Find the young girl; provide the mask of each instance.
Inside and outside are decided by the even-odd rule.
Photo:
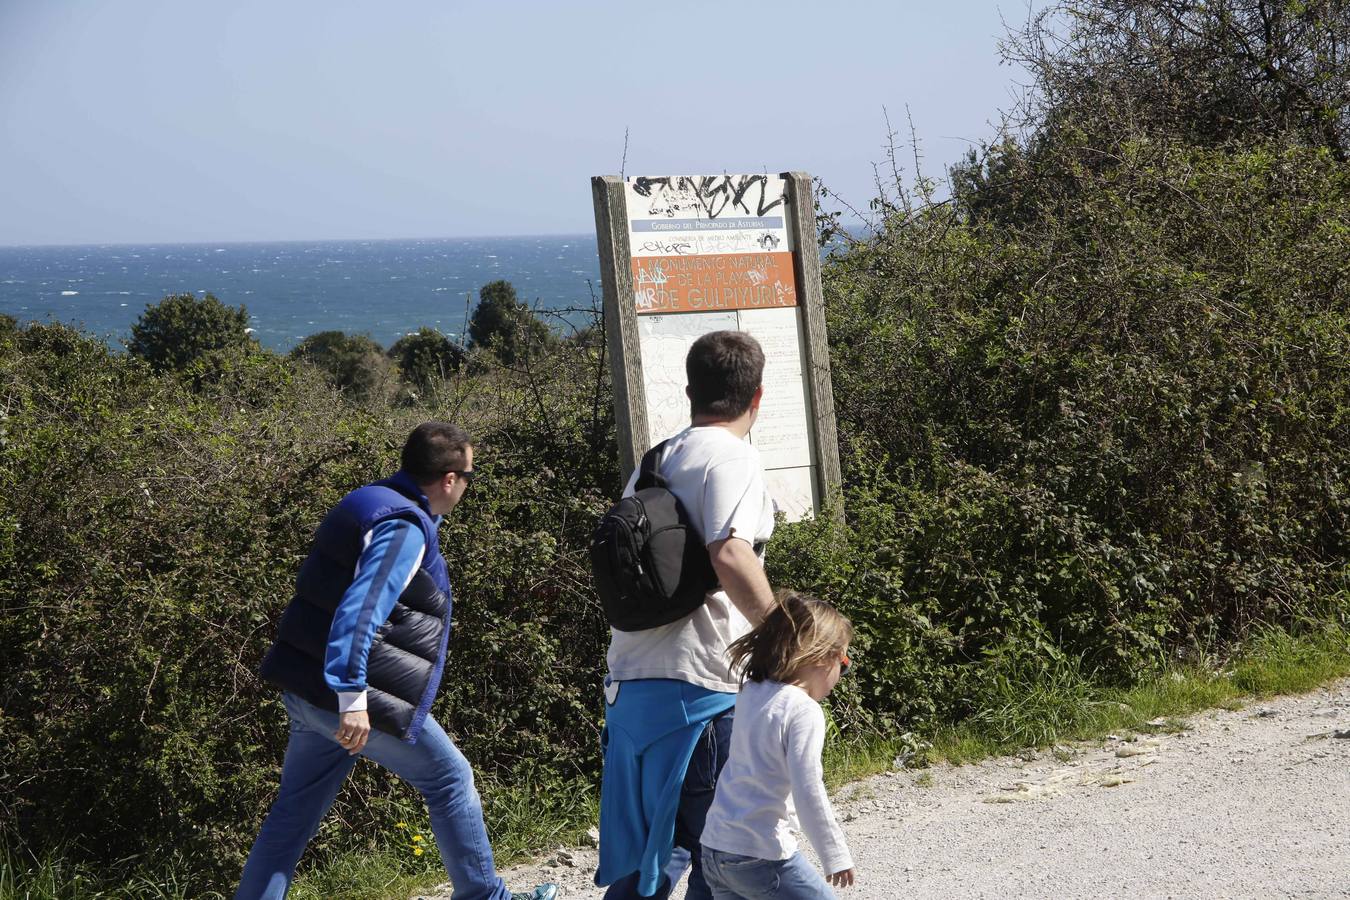
[[[826,723],[819,703],[833,688],[849,664],[847,652],[852,635],[852,624],[829,604],[801,593],[783,592],[776,607],[754,631],[732,644],[728,651],[736,667],[745,665],[746,680],[736,700],[731,746],[702,834],[702,870],[716,900],[773,896],[787,898],[833,898],[827,882],[802,857],[789,828],[800,827],[809,839],[834,887],[852,886],[854,878],[853,862],[829,802],[822,779],[821,757]]]

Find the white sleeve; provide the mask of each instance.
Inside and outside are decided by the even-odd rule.
[[[825,718],[820,706],[813,701],[807,700],[793,709],[787,720],[784,740],[788,770],[795,807],[803,831],[818,855],[826,876],[852,868],[853,864],[843,833],[836,821],[824,786],[821,759],[825,734]]]
[[[636,483],[641,473],[640,468],[640,459],[639,465],[634,469],[629,478],[621,495],[622,498],[632,497],[635,493]]]
[[[706,545],[730,537],[738,537],[753,545],[764,514],[764,497],[766,492],[762,469],[757,454],[747,453],[719,463],[709,468],[704,485],[702,533]]]

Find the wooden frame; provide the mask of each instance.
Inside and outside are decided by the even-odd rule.
[[[620,463],[625,480],[649,447],[649,433],[629,234],[629,219],[623,179],[613,176],[598,176],[591,179],[604,302],[603,311],[611,364]],[[789,216],[788,226],[794,245],[794,271],[805,355],[803,386],[813,414],[808,424],[815,462],[816,492],[826,509],[841,511],[841,504],[835,504],[841,480],[836,418],[834,410],[811,177],[805,172],[783,172]]]

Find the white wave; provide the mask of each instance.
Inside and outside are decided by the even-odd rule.
[[[64,290],[60,292],[62,296],[73,296],[78,295],[79,292],[74,290]]]

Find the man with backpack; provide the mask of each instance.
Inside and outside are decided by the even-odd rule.
[[[692,611],[666,624],[632,630],[613,628],[607,660],[605,745],[600,828],[600,858],[595,883],[609,886],[606,899],[668,896],[672,884],[663,871],[675,845],[688,851],[692,863],[687,897],[696,900],[712,897],[702,874],[700,836],[720,770],[729,749],[734,702],[742,680],[725,655],[728,646],[760,622],[776,602],[762,566],[762,549],[773,531],[774,513],[758,451],[745,440],[758,414],[763,391],[764,355],[756,339],[742,332],[718,331],[695,340],[685,360],[692,425],[659,446],[650,462],[707,552],[718,583]],[[625,497],[637,492],[644,467],[640,465],[626,487]]]

